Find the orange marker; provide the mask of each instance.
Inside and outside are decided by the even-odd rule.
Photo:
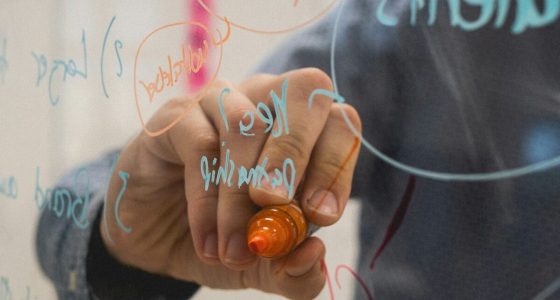
[[[303,213],[299,206],[295,202],[289,203],[291,204],[266,207],[253,216],[248,225],[247,239],[249,249],[257,255],[262,257],[271,258],[279,258],[289,253],[304,240],[308,232],[308,225]]]

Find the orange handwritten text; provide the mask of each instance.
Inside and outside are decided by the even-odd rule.
[[[144,38],[137,49],[134,63],[133,80],[134,96],[139,119],[146,134],[153,137],[164,133],[171,128],[187,115],[193,105],[200,101],[216,78],[221,65],[223,50],[223,46],[229,38],[230,34],[230,27],[229,22],[226,18],[225,22],[227,30],[224,36],[217,30],[218,38],[212,37],[206,26],[198,22],[180,22],[164,25],[155,29]],[[156,95],[162,92],[166,89],[172,88],[180,79],[185,74],[185,79],[189,79],[189,74],[203,72],[208,68],[203,68],[208,60],[213,60],[207,56],[218,51],[216,62],[212,72],[205,84],[198,89],[196,95],[193,95],[191,105],[175,118],[170,120],[163,127],[148,129],[145,120],[143,110],[150,106],[164,103],[161,101],[156,101]],[[195,27],[205,32],[205,36],[209,36],[213,38],[207,40],[203,38],[201,46],[197,42],[198,49],[194,51],[192,46],[180,46],[181,52],[179,61],[174,61],[171,55],[167,55],[167,59],[166,66],[160,66],[156,72],[155,80],[147,83],[138,79],[138,71],[142,64],[141,56],[145,45],[154,44],[154,39],[165,32],[182,29],[183,33],[185,29],[192,30],[188,27]],[[147,92],[148,97],[144,97],[144,92]]]
[[[207,60],[208,54],[208,44],[205,39],[203,42],[203,47],[198,49],[197,51],[193,51],[192,46],[183,44],[181,52],[181,59],[175,62],[169,54],[167,57],[167,66],[159,66],[158,71],[153,82],[146,83],[140,79],[139,82],[145,89],[151,104],[155,95],[162,92],[167,87],[173,87],[179,80],[183,74],[188,74],[197,73],[202,67]]]

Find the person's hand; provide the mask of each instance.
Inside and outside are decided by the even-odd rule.
[[[287,256],[274,260],[255,257],[246,246],[246,226],[260,206],[290,202],[290,195],[299,200],[307,217],[320,227],[332,224],[340,218],[350,194],[352,177],[357,158],[355,137],[343,119],[342,109],[357,130],[362,130],[358,113],[350,105],[335,103],[328,96],[316,95],[310,108],[307,100],[315,89],[332,90],[332,84],[327,75],[316,69],[301,69],[277,76],[259,75],[249,79],[237,87],[225,82],[215,82],[197,104],[191,99],[180,99],[169,101],[148,121],[147,128],[162,128],[185,111],[190,110],[175,126],[160,136],[152,137],[142,132],[122,151],[109,185],[103,219],[100,226],[103,239],[110,253],[118,260],[149,272],[161,274],[211,287],[228,289],[253,288],[294,298],[312,298],[320,292],[325,282],[321,261],[325,253],[324,244],[317,238],[309,237]],[[266,172],[276,169],[282,171],[286,158],[293,160],[295,171],[292,196],[285,184],[275,188],[265,181],[262,185],[244,184],[238,187],[238,170],[242,165],[248,170],[262,163],[266,157]],[[285,119],[288,123],[289,133],[278,126],[278,115],[272,130],[257,112],[257,106],[261,101],[275,114],[271,91],[282,98],[282,85],[287,80]],[[225,163],[229,148],[230,170],[234,166],[231,186],[221,180],[219,185],[209,183],[206,191],[200,159],[207,158],[209,170],[216,170]],[[249,136],[240,135],[240,122],[248,126],[250,119],[246,112],[253,112],[254,123]],[[129,178],[119,176],[120,172],[128,172]],[[221,94],[223,107],[218,103]],[[214,166],[213,158],[218,158]]]

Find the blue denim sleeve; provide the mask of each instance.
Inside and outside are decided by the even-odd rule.
[[[185,299],[191,297],[198,289],[198,285],[146,272],[120,263],[109,254],[104,245],[99,230],[99,223],[101,218],[106,186],[113,162],[117,157],[117,152],[111,152],[98,160],[72,171],[59,182],[50,192],[45,189],[39,192],[46,198],[39,222],[36,239],[37,253],[41,267],[53,283],[59,299]],[[64,199],[53,200],[58,191],[69,191],[74,203],[79,202],[84,208],[79,221],[56,214],[58,203]],[[89,180],[83,181],[75,179],[84,171]]]
[[[86,258],[88,250],[88,244],[93,227],[93,222],[101,208],[104,196],[105,186],[110,172],[112,161],[116,153],[110,153],[98,160],[80,169],[85,170],[90,180],[79,184],[75,179],[77,170],[69,173],[50,192],[43,190],[47,198],[39,219],[36,237],[36,250],[41,268],[53,283],[59,299],[91,299],[86,277]],[[48,208],[52,205],[53,195],[58,189],[72,192],[71,198],[75,199],[80,192],[87,189],[90,193],[81,197],[84,202],[84,217],[82,229],[71,218],[59,217]]]

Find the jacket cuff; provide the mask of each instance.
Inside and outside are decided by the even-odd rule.
[[[103,241],[99,230],[103,209],[101,208],[94,221],[88,248],[88,252],[86,262],[86,277],[92,296],[101,299],[186,299],[191,297],[198,290],[199,285],[189,282],[178,280],[173,278],[147,272],[134,267],[125,265],[116,260],[108,251]]]

